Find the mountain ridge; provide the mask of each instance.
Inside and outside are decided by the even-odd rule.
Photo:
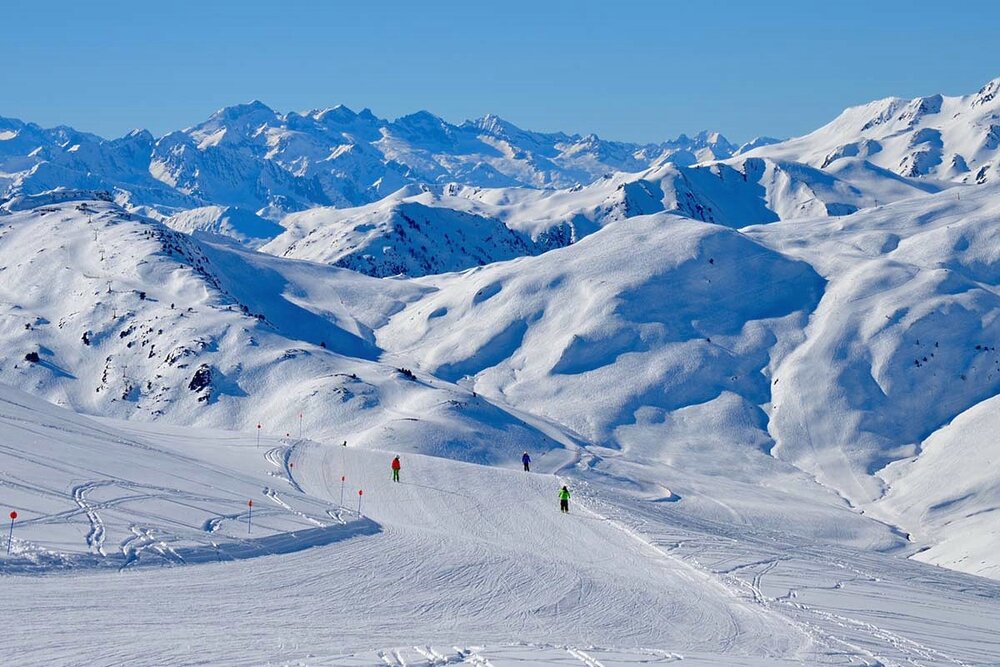
[[[37,193],[60,186],[115,191],[120,203],[166,215],[185,209],[211,205],[240,207],[275,221],[287,213],[324,205],[348,206],[371,203],[409,183],[458,182],[482,186],[555,188],[586,184],[608,171],[637,171],[663,159],[691,163],[705,157],[729,156],[737,149],[718,133],[704,131],[691,138],[683,134],[674,140],[645,144],[604,140],[593,134],[542,133],[526,130],[493,114],[454,125],[424,109],[392,120],[380,118],[366,108],[358,113],[343,105],[300,112],[278,113],[259,99],[218,109],[201,123],[156,137],[146,130],[133,130],[122,137],[107,139],[62,126],[49,129],[15,119],[0,118],[0,196]],[[57,171],[61,180],[47,174]]]

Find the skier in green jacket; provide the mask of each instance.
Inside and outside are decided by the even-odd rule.
[[[559,492],[560,508],[561,512],[565,513],[569,513],[569,505],[570,493],[566,485],[564,485]]]

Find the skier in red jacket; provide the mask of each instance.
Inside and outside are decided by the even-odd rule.
[[[391,464],[392,474],[392,481],[399,482],[399,476],[401,465],[400,458],[397,454],[393,460]]]

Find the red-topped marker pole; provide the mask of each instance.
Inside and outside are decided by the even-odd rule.
[[[303,435],[303,413],[300,412],[299,417],[299,439],[302,439]]]
[[[260,434],[262,426],[259,422],[256,427],[257,429],[257,447],[259,450],[260,442]]]
[[[363,490],[359,489],[358,494],[359,498],[358,505],[358,514],[360,518],[361,516],[361,502],[363,494]]]
[[[342,475],[341,482],[342,483],[341,487],[341,495],[340,506],[344,508],[344,501],[346,476]]]
[[[251,498],[248,502],[248,536],[251,532],[252,518],[252,511],[253,503]]]
[[[16,511],[11,511],[9,516],[11,521],[8,541],[7,552],[7,556],[9,556],[11,551],[12,541],[12,535],[13,531],[14,523],[18,515]]]

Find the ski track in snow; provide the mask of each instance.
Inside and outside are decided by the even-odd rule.
[[[845,570],[845,576],[822,588],[832,591],[846,591],[858,582],[877,584],[883,580],[871,573],[832,557],[829,550],[814,546],[796,545],[794,555],[783,555],[753,560],[722,568],[704,568],[693,555],[704,549],[693,549],[682,539],[663,545],[686,560],[715,575],[736,594],[744,597],[755,604],[771,609],[783,615],[801,631],[814,637],[819,645],[827,647],[833,653],[862,657],[878,665],[910,664],[915,665],[970,665],[978,663],[961,659],[871,621],[863,620],[797,601],[800,595],[809,590],[823,590],[818,587],[806,585],[790,589],[783,596],[769,596],[763,592],[765,580],[779,567],[809,557],[827,562],[827,572]],[[774,550],[773,539],[766,545],[754,538],[752,534],[743,538],[752,546]],[[637,539],[650,540],[616,521],[603,517]],[[994,590],[990,597],[994,599],[1000,598],[1000,590]],[[609,511],[624,511],[619,507],[607,505]],[[636,517],[627,515],[625,523],[634,522]],[[649,541],[651,545],[660,544],[660,538]],[[588,500],[602,502],[593,496]],[[987,588],[997,588],[986,583]],[[845,559],[849,554],[841,552]],[[880,646],[890,650],[878,650]]]
[[[302,493],[303,491],[296,481],[292,472],[292,458],[296,444],[284,445],[269,449],[264,456],[266,461],[272,465],[280,469],[280,472],[271,472],[270,474],[286,480],[291,487],[298,492]]]
[[[102,556],[106,555],[103,547],[104,543],[105,531],[104,523],[92,503],[87,500],[86,494],[96,488],[113,485],[113,481],[103,481],[101,482],[91,482],[77,486],[72,491],[72,495],[75,502],[86,515],[90,524],[90,528],[85,538],[88,548]]]
[[[706,575],[695,570],[652,546],[624,529],[618,524],[595,513],[590,513],[590,517],[551,517],[552,527],[542,531],[543,533],[561,525],[566,527],[566,521],[598,521],[594,524],[587,524],[587,532],[602,534],[601,540],[613,540],[614,533],[625,532],[636,547],[626,547],[626,552],[645,551],[644,559],[652,558],[662,560],[665,567],[653,568],[674,580],[673,586],[704,586],[719,597],[722,627],[728,628],[721,637],[717,637],[719,651],[726,652],[752,639],[755,633],[749,632],[746,626],[748,619],[754,619],[759,612],[768,617],[772,612],[763,609],[758,612],[749,608],[740,609],[737,599],[723,586]],[[439,497],[450,515],[448,533],[465,532],[471,528],[467,521],[474,521],[477,528],[472,528],[473,532],[481,531],[480,523],[487,524],[491,521],[473,511],[481,506],[473,497],[458,491],[451,491],[440,484],[407,481],[407,467],[404,463],[403,483],[395,486],[390,481],[385,493],[395,488],[402,490],[409,488],[417,490],[417,495],[407,491],[407,497],[420,506],[426,506],[428,502],[437,507],[438,501],[431,502],[428,498]],[[318,449],[306,450],[306,462],[302,467],[310,471],[302,482],[304,488],[322,491],[313,484],[318,481],[322,487],[338,489],[339,485],[332,484],[334,479],[338,479],[338,461],[344,454],[335,449]],[[538,602],[532,602],[533,595],[525,595],[521,586],[513,585],[508,576],[502,575],[489,580],[492,590],[487,600],[487,606],[514,604],[529,609]],[[411,539],[405,526],[413,517],[397,526],[395,520],[389,521],[382,516],[383,505],[373,498],[372,503],[379,503],[364,512],[372,515],[385,526],[386,535],[393,535],[393,541]],[[564,600],[573,600],[576,606],[596,593],[595,582],[588,576],[584,579],[574,577],[575,581],[567,582],[570,586],[564,595],[570,595]],[[538,622],[535,614],[530,613],[520,617],[519,623],[523,629],[518,632],[544,633],[544,628]],[[572,538],[563,534],[563,530],[557,530],[549,538],[571,549],[580,548],[590,552],[595,552],[594,546],[574,547]],[[548,478],[553,489],[558,488],[558,479],[540,475],[512,478],[512,480],[530,481],[533,487]],[[500,503],[490,502],[490,516],[511,511],[510,500]],[[608,567],[611,563],[607,557],[588,559],[584,556],[584,561],[600,568]],[[350,471],[357,465],[350,460],[359,456],[371,456],[361,452],[352,452],[353,456],[347,459],[348,479],[357,476]],[[768,623],[776,623],[783,628],[783,634],[795,627],[783,618],[776,617]],[[333,457],[328,461],[310,461],[310,455],[325,453]],[[433,464],[426,464],[421,461],[420,471],[422,479],[428,465],[433,468]],[[602,606],[598,604],[588,611],[592,614],[598,613]],[[314,470],[323,471],[318,479],[314,475]],[[602,524],[608,526],[608,530],[598,528]],[[596,552],[603,552],[607,548],[597,548]],[[515,542],[527,536],[513,538]],[[504,560],[495,562],[498,567]],[[458,524],[467,528],[457,529]],[[436,514],[428,508],[428,514]],[[370,476],[367,483],[372,483]],[[495,534],[491,528],[488,532]],[[455,497],[454,503],[450,497]]]
[[[401,484],[389,481],[389,453],[300,441],[270,445],[263,453],[240,445],[214,446],[215,433],[196,445],[205,456],[222,457],[246,467],[218,478],[214,464],[180,456],[169,485],[122,479],[92,470],[95,479],[68,487],[69,495],[34,483],[17,467],[0,477],[3,488],[48,499],[52,514],[24,517],[24,531],[54,530],[85,517],[91,529],[80,550],[120,567],[121,575],[82,570],[65,576],[6,577],[11,608],[34,632],[14,635],[15,661],[31,665],[70,645],[77,659],[98,658],[97,647],[113,644],[117,627],[135,627],[135,649],[169,662],[184,661],[182,637],[212,620],[232,638],[202,654],[208,662],[227,662],[236,646],[252,662],[323,662],[336,665],[563,664],[610,667],[683,661],[692,664],[786,664],[976,665],[1000,648],[997,636],[1000,585],[894,558],[813,542],[807,538],[690,515],[683,504],[636,499],[579,454],[555,476],[404,454]],[[286,636],[296,648],[277,651],[250,628],[232,624],[247,605],[266,620],[267,636]],[[66,595],[106,599],[99,622],[86,610],[61,607]],[[564,483],[574,489],[570,515],[559,514],[555,492]],[[246,534],[245,494],[269,501],[254,507],[254,534]],[[75,467],[30,447],[31,465]],[[100,555],[114,530],[124,531],[118,554]],[[364,621],[329,632],[329,620],[343,615]],[[148,436],[165,448],[192,445],[158,433]],[[276,468],[289,485],[281,491],[265,483]],[[470,636],[482,641],[473,648],[440,649]],[[244,578],[252,576],[254,594],[268,604],[247,602]],[[320,625],[309,624],[296,610],[310,604]],[[348,477],[347,507],[339,507],[341,475]],[[351,506],[359,487],[365,490],[361,518]],[[32,555],[30,543],[18,542],[19,559]],[[128,663],[131,648],[118,646],[117,660]],[[169,618],[171,630],[159,634],[143,628],[162,627]],[[206,475],[211,487],[186,487]],[[336,524],[317,528],[318,517],[329,517]],[[182,526],[176,518],[191,514],[198,518]],[[71,500],[71,510],[60,509],[59,497]],[[660,484],[643,498],[662,496]],[[136,604],[154,598],[155,610]],[[20,451],[0,445],[0,456]],[[241,490],[234,494],[225,487],[238,482]]]
[[[567,652],[581,662],[587,667],[605,667],[602,663],[583,651],[578,649],[568,648]]]

